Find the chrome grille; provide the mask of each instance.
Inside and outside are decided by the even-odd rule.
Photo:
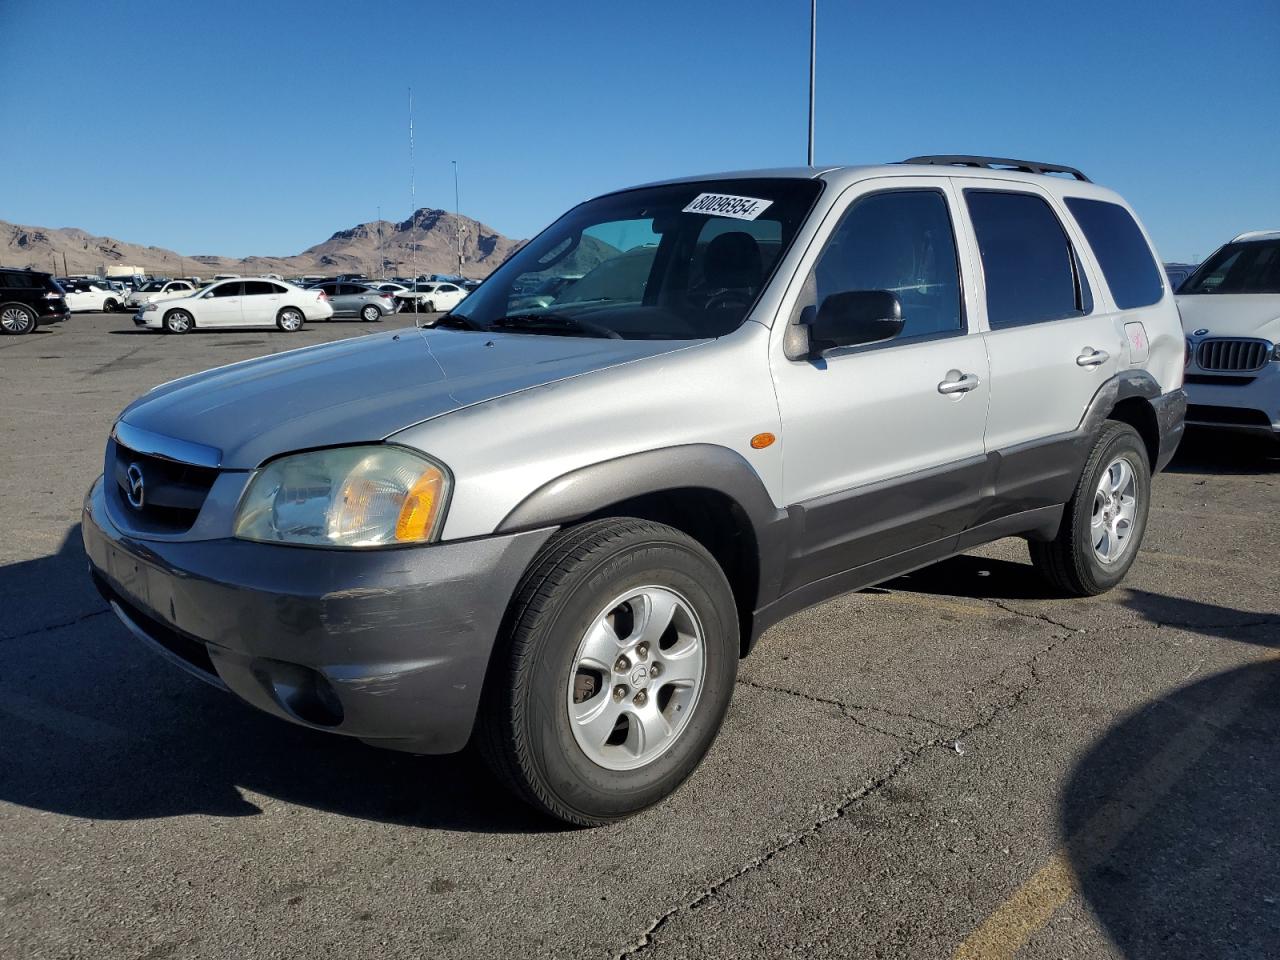
[[[1266,365],[1271,351],[1271,345],[1266,341],[1254,339],[1216,338],[1203,341],[1199,344],[1196,354],[1197,363],[1201,369],[1212,371],[1258,371]]]

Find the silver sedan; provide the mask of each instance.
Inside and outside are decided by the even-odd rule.
[[[392,296],[368,284],[349,282],[330,281],[316,285],[313,289],[324,290],[336,316],[354,316],[370,322],[377,321],[397,311],[397,305]]]

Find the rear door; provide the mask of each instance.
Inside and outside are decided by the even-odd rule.
[[[785,501],[801,523],[783,591],[873,563],[881,574],[949,554],[977,507],[986,467],[983,440],[989,389],[987,360],[980,330],[973,323],[961,278],[961,259],[955,231],[955,196],[946,178],[880,178],[852,187],[831,212],[819,235],[821,250],[811,267],[801,266],[806,279],[790,319],[802,319],[830,294],[858,290],[889,290],[899,297],[906,326],[899,338],[878,344],[834,350],[817,359],[790,360],[782,350],[782,330],[775,331],[773,367],[782,422]]]
[[[1079,468],[1079,447],[1075,434],[1096,392],[1118,369],[1127,348],[1119,324],[1093,293],[1099,288],[1091,263],[1079,255],[1085,244],[1055,198],[1031,183],[958,177],[968,229],[972,231],[983,289],[991,379],[990,408],[986,430],[986,449],[1000,457],[993,496],[979,522],[1018,512],[1062,503],[1069,499]]]
[[[241,316],[244,326],[275,326],[277,314],[283,303],[284,288],[269,281],[252,281],[245,281],[243,287]]]
[[[196,322],[198,326],[211,327],[240,326],[242,322],[242,282],[238,280],[222,282],[214,286],[200,298],[196,312]]]

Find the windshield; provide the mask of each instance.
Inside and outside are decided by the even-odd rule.
[[[628,339],[695,339],[723,336],[741,325],[809,212],[822,186],[817,180],[772,178],[693,182],[638,189],[599,198],[576,207],[516,253],[451,313],[475,328],[586,336],[615,336]]]
[[[154,281],[146,284],[141,288],[141,292],[153,292],[162,290],[164,285],[163,282],[158,282]]]
[[[1178,290],[1178,294],[1280,294],[1280,239],[1227,244],[1206,261]]]

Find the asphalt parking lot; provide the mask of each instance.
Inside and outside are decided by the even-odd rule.
[[[807,610],[770,631],[743,667],[727,726],[700,772],[667,804],[614,828],[572,831],[542,821],[497,791],[468,758],[420,758],[383,752],[277,722],[169,667],[135,642],[107,611],[86,577],[77,516],[115,414],[145,388],[204,367],[411,322],[311,324],[299,334],[221,330],[178,337],[135,331],[128,315],[84,315],[26,337],[0,338],[0,530],[0,957],[621,957],[1260,958],[1280,955],[1280,615],[1276,603],[1280,460],[1265,448],[1193,437],[1157,485],[1144,551],[1123,589],[1093,600],[1058,600],[1033,577],[1022,543],[1007,540],[917,574]]]

